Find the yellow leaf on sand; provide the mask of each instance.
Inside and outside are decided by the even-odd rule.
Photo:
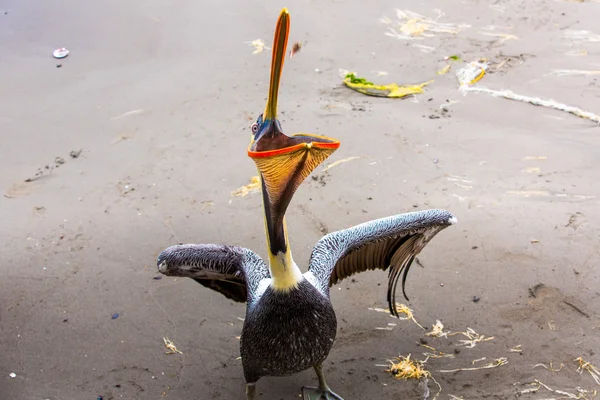
[[[377,85],[370,83],[353,83],[351,77],[346,77],[343,81],[346,86],[351,89],[363,94],[377,97],[400,98],[416,94],[420,94],[424,92],[423,88],[433,82],[433,80],[414,85],[399,85],[395,83],[384,85]]]
[[[450,71],[451,67],[450,65],[446,65],[446,66],[441,69],[442,70],[437,71],[437,75],[443,75]]]

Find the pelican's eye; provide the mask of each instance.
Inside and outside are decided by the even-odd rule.
[[[254,134],[256,134],[258,131],[259,126],[257,122],[256,122],[252,124],[251,129]]]

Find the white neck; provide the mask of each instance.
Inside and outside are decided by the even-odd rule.
[[[269,269],[272,277],[271,286],[276,290],[286,291],[297,287],[303,278],[301,271],[292,258],[291,251],[288,246],[288,250],[286,253],[280,252],[274,256],[270,255],[269,260]]]

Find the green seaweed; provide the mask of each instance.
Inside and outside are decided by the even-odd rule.
[[[373,85],[375,85],[373,83],[363,78],[356,77],[354,73],[347,73],[345,77],[346,79],[350,79],[350,83],[356,84]]]

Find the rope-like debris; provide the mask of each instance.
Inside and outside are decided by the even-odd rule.
[[[418,323],[414,317],[413,311],[404,304],[396,303],[395,305],[397,313],[400,314],[405,314],[406,316],[405,318],[399,317],[398,318],[402,320],[411,320],[418,326],[422,329],[425,330],[425,328],[419,323]]]
[[[338,160],[330,164],[324,168],[323,167],[322,172],[324,172],[342,163],[343,163],[357,159],[364,158],[360,156],[351,156],[353,157],[349,157],[339,160]]]
[[[163,339],[165,346],[169,351],[164,354],[174,354],[178,353],[179,354],[183,354],[182,352],[178,350],[174,343],[169,339],[167,337],[163,337]]]
[[[537,367],[542,367],[551,372],[559,372],[563,369],[564,365],[564,364],[561,363],[559,368],[557,369],[553,367],[552,361],[551,361],[548,366],[542,363],[537,364],[532,367],[532,369],[535,369]]]
[[[418,326],[422,329],[427,330],[419,323],[418,323],[414,317],[413,311],[405,305],[400,303],[396,303],[395,306],[398,314],[405,314],[407,317],[398,317],[398,319],[403,320],[411,320]],[[382,308],[375,307],[373,308],[368,308],[369,310],[384,313],[388,313],[389,315],[389,310]],[[390,314],[390,317],[396,318],[394,316]]]
[[[511,352],[521,353],[523,352],[522,345],[518,344],[520,345],[518,345],[514,347],[509,350]]]
[[[528,103],[535,105],[567,112],[576,116],[593,121],[593,122],[600,123],[600,116],[591,112],[585,111],[577,107],[571,106],[557,102],[551,99],[547,100],[539,98],[517,94],[509,90],[494,90],[483,87],[466,87],[462,89],[466,91],[486,93],[495,97],[501,97],[512,100]]]
[[[496,90],[472,85],[478,81],[484,76],[489,64],[484,62],[474,61],[459,70],[456,75],[460,85],[459,89],[464,92],[476,92],[485,93],[494,96],[527,103],[566,112],[595,122],[600,124],[600,116],[591,112],[585,111],[580,108],[559,103],[551,99],[543,99],[536,97],[528,96],[517,94],[509,90]]]
[[[437,33],[457,35],[462,30],[471,27],[467,24],[445,23],[439,21],[443,15],[440,11],[436,18],[427,17],[408,10],[400,10],[396,10],[398,21],[393,24],[391,19],[382,17],[381,22],[388,25],[394,25],[388,27],[388,31],[384,35],[400,39],[407,40],[427,38],[435,37]]]
[[[431,346],[429,346],[425,344],[420,344],[420,346],[430,350],[434,353],[428,352],[424,352],[423,355],[427,357],[425,361],[426,361],[430,358],[438,359],[441,358],[455,358],[455,354],[446,353],[439,351],[435,348]]]
[[[438,386],[438,391],[432,399],[436,399],[442,390],[441,386],[433,377],[430,372],[425,369],[424,364],[428,361],[411,360],[411,354],[405,357],[401,355],[394,360],[387,360],[390,364],[386,372],[390,372],[395,378],[406,381],[409,379],[415,379],[423,382],[425,394],[423,398],[428,399],[429,395],[429,390],[427,386],[428,379],[430,379]]]
[[[462,371],[474,371],[478,370],[495,368],[499,367],[508,363],[508,359],[504,357],[497,359],[493,362],[480,367],[459,368],[450,370],[439,370],[439,372],[446,373],[450,373]]]
[[[600,372],[597,367],[588,362],[584,361],[582,357],[578,357],[578,358],[574,360],[577,361],[579,365],[576,371],[582,374],[584,370],[587,370],[598,385],[600,385]]]
[[[476,346],[477,343],[488,341],[494,339],[494,337],[487,337],[487,338],[483,335],[479,334],[471,328],[467,328],[467,332],[458,332],[454,334],[462,334],[468,338],[468,340],[458,340],[461,344],[468,348],[472,348]]]
[[[576,389],[577,393],[575,394],[564,391],[563,390],[553,389],[548,386],[537,379],[529,385],[533,387],[526,389],[522,390],[518,393],[523,394],[535,393],[539,391],[542,387],[551,392],[559,394],[566,397],[560,397],[565,399],[584,400],[592,400],[598,395],[596,390],[591,391],[578,388]]]
[[[432,328],[431,332],[426,333],[425,336],[438,337],[436,338],[443,337],[447,338],[447,337],[450,332],[449,331],[445,332],[444,331],[444,326],[440,320],[436,320],[436,322],[432,327]]]
[[[460,346],[464,346],[468,348],[472,348],[476,346],[477,343],[488,341],[494,339],[494,337],[485,337],[485,335],[481,335],[471,328],[467,328],[466,332],[456,332],[444,331],[444,326],[440,320],[436,320],[436,322],[433,326],[431,332],[426,333],[425,336],[438,337],[436,338],[443,337],[448,338],[448,336],[461,335],[465,336],[468,339],[463,339],[459,340]]]
[[[411,360],[411,354],[410,354],[405,357],[401,355],[395,359],[396,362],[389,360],[390,365],[386,372],[390,372],[395,378],[403,380],[414,379],[420,379],[424,377],[430,377],[431,373],[424,368],[425,361]]]

